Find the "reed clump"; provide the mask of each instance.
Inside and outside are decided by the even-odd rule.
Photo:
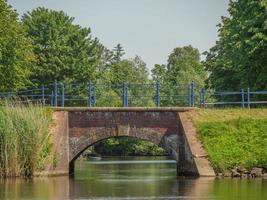
[[[51,127],[52,119],[52,111],[39,105],[28,104],[24,105],[16,103],[9,103],[5,102],[0,104],[0,177],[13,177],[17,176],[30,177],[34,174],[34,172],[43,170],[48,163],[51,162],[51,147],[52,147],[49,129]]]

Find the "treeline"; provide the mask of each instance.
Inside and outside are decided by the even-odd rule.
[[[165,83],[187,83],[194,79],[200,84],[204,86],[205,73],[203,67],[200,62],[200,55],[199,51],[191,46],[175,48],[169,57],[168,61],[168,65],[156,65],[152,72],[153,80],[149,76],[149,71],[144,61],[138,56],[128,59],[122,58],[125,53],[121,43],[110,50],[100,43],[98,39],[93,37],[91,33],[91,29],[83,27],[74,23],[74,18],[69,16],[62,11],[56,11],[40,7],[23,14],[19,21],[18,14],[4,0],[0,0],[0,7],[1,11],[0,22],[0,43],[1,47],[0,58],[0,91],[20,90],[30,86],[39,85],[42,83],[50,83],[56,80],[67,83],[91,81],[95,83],[102,83],[119,84],[124,82],[133,83],[150,83],[155,80],[159,80]]]
[[[249,87],[255,90],[267,90],[267,85],[267,55],[267,5],[266,0],[253,1],[249,0],[238,0],[229,2],[229,17],[222,17],[222,22],[218,25],[219,38],[215,46],[205,53],[206,59],[201,63],[199,51],[191,46],[177,47],[170,54],[166,64],[156,64],[151,71],[152,80],[149,76],[149,71],[145,63],[140,56],[129,59],[122,58],[125,53],[123,47],[119,44],[111,50],[107,48],[96,38],[92,36],[90,28],[80,26],[74,23],[74,18],[61,11],[56,11],[40,7],[23,14],[19,21],[17,12],[4,0],[0,0],[0,91],[17,90],[42,83],[49,83],[55,80],[62,82],[86,82],[90,80],[96,83],[114,83],[118,84],[123,82],[134,83],[149,83],[153,81],[160,81],[166,84],[190,83],[193,79],[198,86],[219,90],[238,90]]]

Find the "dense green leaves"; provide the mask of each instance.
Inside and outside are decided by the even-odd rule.
[[[128,96],[133,98],[129,99],[131,106],[145,105],[147,106],[153,104],[153,97],[151,94],[151,89],[146,87],[145,85],[141,86],[135,84],[146,84],[150,83],[148,76],[149,75],[148,70],[144,61],[139,57],[137,56],[133,59],[124,59],[117,62],[116,61],[106,66],[106,67],[102,74],[100,79],[98,79],[98,83],[104,83],[114,85],[108,90],[104,91],[99,90],[98,93],[101,93],[98,102],[98,106],[108,105],[106,100],[100,98],[105,98],[108,96],[112,96],[112,99],[108,99],[113,106],[122,106],[121,104],[122,92],[123,84],[129,84],[128,91]],[[149,99],[142,99],[141,96],[150,96],[152,97]]]
[[[97,143],[93,146],[93,151],[94,151],[98,154],[106,156],[131,156],[135,155],[142,156],[148,156],[167,155],[167,151],[155,144],[154,143],[136,138],[130,137],[119,137],[115,138],[111,138]]]
[[[32,77],[32,81],[38,83],[42,83],[54,81],[56,79],[60,81],[76,81],[81,82],[91,80],[95,80],[96,74],[96,70],[101,62],[101,54],[103,49],[98,40],[91,37],[89,28],[82,28],[81,26],[73,24],[74,18],[68,16],[62,11],[55,11],[44,8],[38,8],[23,15],[22,22],[27,32],[27,36],[31,38],[34,48],[34,52],[36,56],[37,62],[33,70]]]
[[[230,17],[223,17],[222,22],[219,26],[219,40],[215,46],[206,53],[207,58],[204,64],[206,68],[210,73],[209,81],[211,87],[220,90],[238,90],[249,87],[255,90],[267,90],[267,66],[267,17],[267,5],[266,0],[253,1],[249,0],[230,1],[228,12],[229,10]]]
[[[191,46],[185,46],[183,47],[178,47],[173,50],[169,56],[167,65],[158,65],[157,63],[152,71],[152,76],[154,80],[160,81],[167,84],[188,84],[192,82],[190,81],[195,81],[196,85],[200,87],[204,87],[204,81],[206,77],[206,74],[202,65],[200,62],[200,55],[199,51]]]
[[[29,84],[29,78],[33,60],[34,62],[34,56],[32,52],[32,47],[29,40],[25,36],[25,32],[23,28],[17,20],[18,16],[16,12],[9,6],[7,4],[5,0],[0,0],[0,91],[8,91],[13,90],[22,89]]]
[[[117,62],[121,61],[122,56],[126,54],[125,53],[123,47],[122,48],[121,44],[117,44],[117,45],[118,46],[114,47],[113,52],[113,59],[116,63]]]
[[[206,78],[206,73],[200,61],[200,55],[199,51],[191,46],[187,46],[183,47],[179,47],[175,48],[169,56],[167,65],[155,65],[154,69],[152,69],[152,76],[155,81],[159,81],[163,83],[162,92],[161,92],[163,96],[167,96],[168,98],[162,100],[162,105],[172,105],[176,106],[179,105],[184,106],[187,102],[188,88],[188,84],[190,84],[193,80],[198,89],[202,88],[204,86],[204,82]],[[173,86],[178,85],[180,86]]]
[[[204,86],[204,81],[206,77],[206,75],[203,67],[200,62],[200,54],[198,50],[189,45],[189,46],[175,48],[171,54],[169,55],[167,69],[167,76],[166,78],[169,83],[177,84],[181,84],[190,83],[191,81],[195,81],[195,83],[201,87]]]

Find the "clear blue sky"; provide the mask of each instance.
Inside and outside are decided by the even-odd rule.
[[[165,64],[169,54],[175,47],[187,45],[191,44],[202,52],[208,49],[214,45],[217,38],[217,25],[220,21],[220,16],[227,16],[227,8],[229,0],[7,0],[20,14],[37,7],[42,6],[57,10],[62,10],[71,16],[75,17],[75,22],[85,27],[90,27],[93,35],[99,38],[103,45],[111,49],[118,43],[122,44],[126,52],[125,57],[129,58],[138,55],[145,61],[150,69],[156,64]]]

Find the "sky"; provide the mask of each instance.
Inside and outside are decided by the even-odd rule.
[[[123,46],[126,53],[124,58],[131,58],[136,55],[140,56],[146,62],[149,69],[153,68],[154,64],[165,64],[169,55],[175,47],[181,47],[187,45],[191,45],[196,48],[202,53],[212,47],[216,43],[218,32],[217,34],[218,27],[216,26],[220,21],[222,16],[228,16],[227,9],[229,0],[8,0],[8,3],[21,14],[40,6],[56,10],[62,10],[70,16],[75,17],[74,22],[84,27],[90,27],[93,35],[99,39],[102,44],[111,49],[119,43]]]

